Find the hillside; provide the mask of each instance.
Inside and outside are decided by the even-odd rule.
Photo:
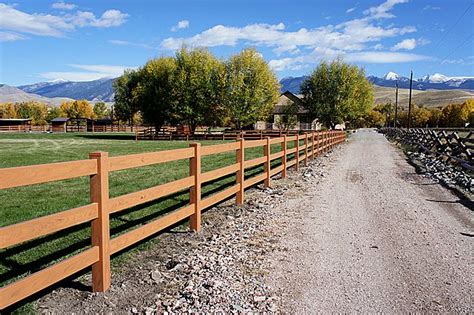
[[[66,97],[74,99],[85,99],[89,101],[96,101],[113,102],[114,98],[113,83],[115,79],[107,78],[90,81],[80,82],[64,81],[42,82],[29,85],[19,86],[18,88],[25,92],[37,94],[46,97]]]
[[[445,106],[452,103],[461,103],[470,98],[474,98],[474,90],[428,90],[428,91],[412,90],[412,101],[414,104],[423,105],[427,107],[432,107]],[[390,102],[395,103],[395,88],[385,87],[374,85],[375,95],[375,103],[377,104]],[[399,89],[399,104],[403,107],[408,107],[409,89]]]
[[[18,88],[6,85],[2,84],[4,85],[0,85],[0,103],[4,103],[11,102],[13,103],[18,102],[33,101],[37,101],[45,103],[49,105],[58,106],[65,101],[72,101],[72,98],[60,97],[56,97],[52,98],[46,97],[31,93],[27,93],[23,91]]]

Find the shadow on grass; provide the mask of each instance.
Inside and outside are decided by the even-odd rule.
[[[1,251],[0,263],[8,270],[0,275],[0,283],[5,284],[28,274],[36,272],[58,261],[78,253],[90,247],[90,223],[84,223],[41,238],[36,239],[5,250]],[[151,222],[166,214],[181,208],[189,203],[188,190],[185,190],[115,213],[110,216],[111,225],[110,234],[112,238]],[[9,313],[25,306],[55,289],[66,287],[74,288],[83,291],[90,291],[90,287],[83,284],[77,280],[78,276],[88,273],[91,268],[87,268],[15,304],[2,312]],[[202,199],[206,198],[236,184],[235,174],[231,174],[203,184],[202,191]],[[43,244],[63,239],[66,245],[59,249],[48,251],[38,259],[31,261],[23,262],[18,258],[23,253]],[[140,241],[120,251],[112,256],[115,259],[136,249],[141,245],[155,238],[163,233],[167,233],[176,227],[181,225],[188,220],[185,219]],[[263,165],[259,165],[245,170],[245,180],[263,173]],[[77,238],[72,242],[66,239],[72,233],[78,233]],[[281,165],[281,158],[272,162],[272,168]],[[215,205],[219,204],[236,197],[231,196]],[[187,233],[182,230],[178,233]],[[206,209],[203,213],[212,208]]]
[[[124,133],[114,134],[107,133],[103,134],[98,133],[95,133],[91,134],[77,134],[76,137],[81,138],[91,139],[110,140],[135,140],[135,134],[128,134]]]

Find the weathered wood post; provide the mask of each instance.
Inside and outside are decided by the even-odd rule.
[[[239,162],[239,169],[236,173],[236,181],[238,185],[239,183],[239,190],[236,194],[236,203],[239,204],[243,204],[244,200],[244,186],[245,164],[245,143],[243,138],[241,138],[237,141],[239,141],[239,148],[236,152],[236,160],[238,164]]]
[[[92,203],[97,203],[98,207],[98,217],[91,222],[91,234],[92,246],[97,246],[99,249],[99,261],[92,265],[92,287],[94,292],[104,292],[109,288],[111,283],[110,260],[110,252],[109,247],[110,239],[109,216],[109,212],[107,208],[109,197],[109,187],[108,152],[92,152],[89,156],[90,159],[96,159],[97,163],[97,173],[90,176],[90,198]]]
[[[264,147],[264,155],[265,153],[266,160],[264,164],[264,171],[266,175],[264,182],[264,186],[266,187],[270,187],[271,183],[271,175],[270,177],[271,163],[270,157],[271,155],[271,148],[270,137],[267,137],[266,139],[266,143]]]
[[[190,204],[194,204],[194,214],[190,216],[189,224],[192,231],[199,232],[201,228],[201,209],[200,205],[201,199],[201,143],[192,143],[188,145],[194,149],[194,154],[192,158],[190,158],[190,176],[194,176],[194,185],[190,189]]]
[[[281,148],[283,152],[282,161],[282,165],[283,167],[281,175],[282,178],[286,178],[287,170],[287,134],[283,135],[283,141],[281,144]]]
[[[295,147],[296,148],[295,155],[295,161],[296,159],[295,170],[298,171],[299,169],[299,133],[296,134]]]
[[[305,133],[304,145],[305,151],[304,163],[305,167],[308,165],[308,133]]]

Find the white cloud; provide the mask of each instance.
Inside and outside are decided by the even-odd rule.
[[[369,8],[363,12],[366,15],[370,18],[374,19],[391,18],[395,17],[396,16],[388,11],[392,10],[395,5],[405,3],[409,1],[407,0],[388,0],[378,6]]]
[[[108,42],[115,45],[126,46],[132,46],[144,48],[149,49],[155,49],[155,48],[147,44],[140,43],[136,43],[122,40],[108,40]]]
[[[412,38],[410,39],[405,39],[401,41],[395,45],[391,48],[392,51],[403,50],[414,50],[412,49],[416,48],[416,43],[417,45],[416,39]]]
[[[423,11],[430,10],[440,10],[441,8],[437,6],[426,5],[423,9]]]
[[[67,32],[73,31],[78,27],[109,27],[121,25],[125,22],[128,15],[117,10],[106,10],[99,19],[91,12],[78,11],[70,14],[62,14],[58,15],[34,13],[30,14],[20,11],[11,6],[0,3],[0,28],[3,29],[21,33],[45,36],[61,37]]]
[[[394,52],[345,52],[340,50],[322,49],[316,49],[309,54],[298,56],[293,58],[291,57],[271,60],[269,63],[273,70],[277,71],[290,70],[298,70],[315,65],[322,60],[332,60],[338,57],[342,58],[348,62],[375,63],[401,63],[428,60],[432,58],[423,55]]]
[[[390,52],[360,52],[358,53],[354,53],[348,54],[345,58],[347,61],[352,62],[375,63],[399,63],[412,62],[432,59],[430,57],[422,55],[408,53]]]
[[[26,39],[26,37],[20,34],[15,33],[11,32],[4,32],[0,31],[0,42],[11,42]]]
[[[374,47],[375,50],[380,50],[384,48],[384,46],[383,45],[379,43],[380,44],[376,44]]]
[[[78,6],[74,4],[69,4],[62,1],[54,3],[53,3],[51,7],[54,9],[65,10],[72,10],[76,8]]]
[[[177,25],[173,26],[171,29],[172,32],[175,32],[179,30],[180,29],[185,29],[189,27],[189,21],[187,20],[182,20],[180,21],[179,21]]]
[[[346,13],[350,13],[354,11],[356,8],[357,7],[353,7],[348,9],[347,8]]]
[[[395,45],[391,48],[392,51],[403,50],[412,50],[416,48],[417,46],[421,46],[429,44],[430,42],[429,40],[421,38],[417,40],[413,38],[409,39],[406,39],[401,41]]]
[[[51,80],[62,79],[72,81],[86,81],[95,80],[103,78],[114,78],[122,75],[125,69],[136,69],[136,67],[119,66],[107,65],[89,65],[71,64],[68,66],[78,69],[86,71],[75,71],[53,72],[45,72],[40,74],[40,76],[46,79]]]

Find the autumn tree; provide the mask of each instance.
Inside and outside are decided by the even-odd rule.
[[[255,49],[245,49],[239,54],[232,56],[226,63],[226,70],[225,105],[231,122],[236,128],[240,129],[248,126],[260,120],[266,119],[269,115],[278,99],[280,86],[277,78],[263,58]]]
[[[368,112],[373,105],[374,98],[372,85],[366,78],[364,70],[356,66],[345,63],[341,59],[337,59],[330,63],[321,62],[308,78],[303,81],[300,89],[303,95],[305,106],[314,118],[319,119],[322,123],[331,128],[334,128],[336,124],[348,121],[354,121],[363,116]]]
[[[64,115],[61,110],[60,107],[52,106],[53,107],[49,107],[48,110],[46,118],[46,119],[49,123],[52,119],[57,118],[64,116]]]
[[[176,112],[178,121],[189,126],[193,132],[198,125],[220,125],[225,115],[223,104],[223,100],[225,83],[225,67],[223,63],[211,54],[208,50],[202,49],[197,49],[189,50],[184,47],[177,52],[175,60],[176,66],[173,83],[174,83],[173,91],[175,96],[176,104]]]
[[[94,104],[93,110],[96,118],[102,119],[107,117],[109,114],[107,106],[104,102],[98,102]]]
[[[74,101],[68,102],[64,102],[60,105],[60,109],[65,116],[69,118],[95,118],[95,116],[93,108],[87,100],[76,100]]]
[[[48,112],[47,106],[43,103],[34,101],[30,101],[26,102],[21,102],[15,106],[17,118],[32,119],[31,123],[34,125],[44,125],[47,123],[46,119]]]
[[[18,118],[15,106],[13,103],[2,103],[4,104],[0,104],[0,118],[7,118],[11,119],[14,118]]]
[[[469,123],[472,112],[474,112],[474,99],[466,100],[463,104],[450,104],[442,109],[441,119],[443,126],[448,127],[464,127],[465,123]]]

